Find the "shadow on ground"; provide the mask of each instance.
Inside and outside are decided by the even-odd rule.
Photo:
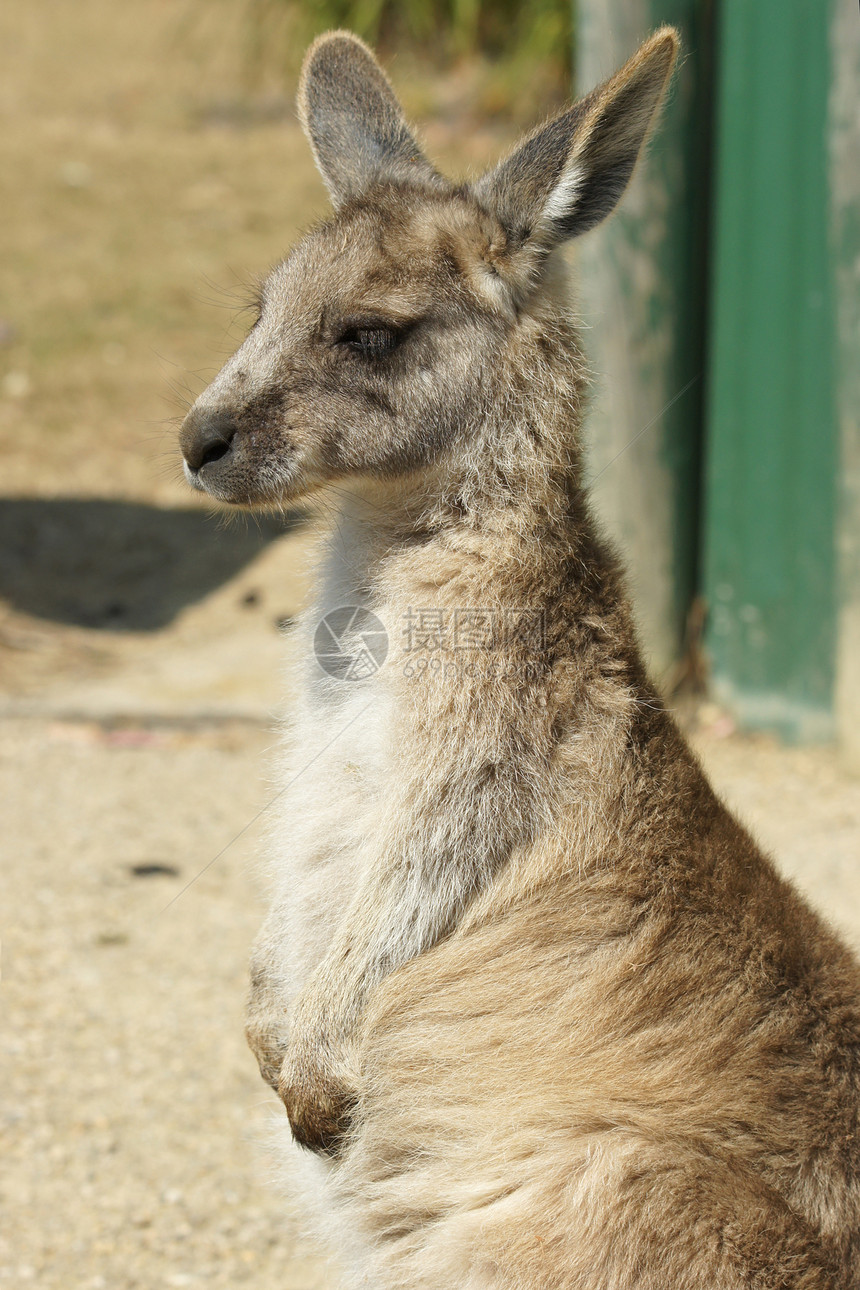
[[[0,595],[11,607],[32,616],[74,626],[111,631],[155,631],[168,625],[182,609],[204,597],[234,576],[272,541],[296,527],[300,517],[277,518],[263,515],[236,514],[227,519],[196,509],[167,509],[137,503],[98,499],[14,499],[0,499]]]

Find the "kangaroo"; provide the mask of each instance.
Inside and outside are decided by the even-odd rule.
[[[296,702],[284,745],[277,821],[271,832],[274,901],[254,954],[247,1034],[263,1075],[285,1103],[307,1207],[318,1214],[347,1286],[387,1290],[736,1290],[843,1290],[860,1285],[858,1130],[860,979],[856,963],[717,798],[644,669],[618,561],[596,526],[584,491],[581,432],[587,383],[560,247],[607,217],[623,193],[665,91],[678,49],[676,32],[663,27],[612,78],[532,134],[476,182],[449,183],[424,156],[374,55],[348,32],[322,36],[305,57],[298,111],[335,209],[267,278],[256,325],[185,419],[180,441],[190,484],[226,504],[277,507],[318,496],[323,523],[317,598],[297,629]]]

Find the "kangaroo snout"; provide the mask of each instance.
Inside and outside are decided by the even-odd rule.
[[[285,400],[282,392],[255,392],[248,398],[213,383],[186,415],[179,436],[186,481],[221,503],[242,506],[267,506],[280,500],[287,495],[298,474],[300,484],[306,485],[307,472],[297,468],[296,446],[283,424]]]
[[[237,439],[238,429],[233,413],[220,409],[202,407],[195,405],[186,416],[180,434],[180,443],[187,480],[195,487],[203,489],[212,484],[233,465],[234,447]]]

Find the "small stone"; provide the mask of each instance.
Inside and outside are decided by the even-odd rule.
[[[127,933],[117,930],[108,929],[97,933],[94,939],[97,945],[106,946],[114,946],[127,944],[129,939]]]

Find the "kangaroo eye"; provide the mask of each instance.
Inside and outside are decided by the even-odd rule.
[[[338,338],[338,343],[352,351],[365,357],[379,357],[395,349],[401,340],[403,333],[396,328],[375,326],[354,326],[346,329]]]

